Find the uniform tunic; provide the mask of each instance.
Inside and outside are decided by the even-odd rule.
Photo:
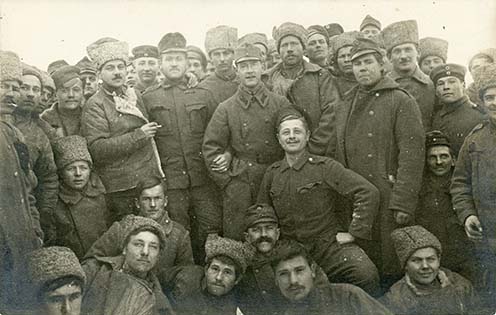
[[[208,76],[202,81],[198,85],[198,87],[209,91],[210,92],[214,102],[217,105],[221,103],[231,97],[236,91],[239,85],[239,82],[235,73],[226,76],[217,72],[217,71],[213,74]]]
[[[50,108],[46,110],[41,114],[40,118],[48,123],[55,131],[57,137],[63,137],[73,135],[80,135],[80,130],[81,114],[82,110],[79,106],[70,116],[62,114],[58,108],[58,102],[55,102]]]

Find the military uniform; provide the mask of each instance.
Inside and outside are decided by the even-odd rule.
[[[58,106],[58,102],[55,102],[50,108],[46,110],[41,114],[40,119],[45,120],[55,131],[56,137],[63,137],[73,135],[80,135],[80,131],[81,115],[82,111],[80,107],[76,110],[75,115],[65,115],[59,111]]]
[[[354,244],[339,245],[336,240],[336,233],[343,231],[342,220],[335,206],[336,198],[340,194],[352,199],[354,207],[353,220],[347,229],[355,238],[370,239],[372,235],[372,224],[377,211],[379,201],[377,189],[359,175],[345,168],[339,163],[329,158],[313,155],[305,152],[294,166],[289,166],[286,159],[275,163],[268,168],[264,177],[258,197],[258,202],[267,203],[273,206],[279,219],[282,238],[294,239],[304,244],[316,262],[321,266],[328,276],[331,282],[347,282],[360,286],[372,294],[377,293],[378,285],[378,278],[377,269],[367,256],[364,251]]]

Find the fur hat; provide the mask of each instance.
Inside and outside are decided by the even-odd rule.
[[[297,37],[300,41],[303,47],[306,47],[308,36],[308,31],[301,25],[295,23],[289,22],[285,22],[277,28],[273,30],[273,37],[276,41],[277,45],[277,49],[279,52],[281,42],[284,37],[291,35]]]
[[[237,47],[238,37],[237,29],[229,26],[221,25],[214,28],[209,29],[206,34],[205,43],[205,48],[208,55],[214,50],[219,49],[229,49],[233,51]]]
[[[38,292],[46,285],[55,280],[65,277],[73,276],[81,280],[84,285],[86,277],[84,272],[74,252],[70,249],[66,247],[53,246],[39,249],[34,251],[29,254],[27,259],[29,276],[33,284],[34,292],[40,293]]]
[[[381,30],[381,25],[380,21],[379,21],[371,16],[372,15],[366,15],[366,16],[363,20],[360,26],[360,31],[361,31],[366,27],[364,26],[370,25],[374,26],[380,30]]]
[[[20,59],[16,53],[9,51],[0,51],[0,81],[15,80],[21,82],[22,76],[22,68]]]
[[[56,139],[52,145],[55,161],[58,169],[61,170],[67,165],[76,161],[87,161],[91,166],[92,160],[90,154],[87,147],[87,142],[85,138],[78,135],[69,136]]]
[[[473,75],[474,77],[474,83],[480,99],[483,100],[483,95],[485,91],[489,88],[496,87],[496,62],[491,64],[485,65],[475,70]]]
[[[253,256],[254,251],[251,247],[244,243],[234,240],[228,238],[224,238],[219,236],[209,236],[207,239],[205,244],[206,260],[207,261],[218,256],[223,255],[228,257],[235,261],[242,269],[243,274],[245,272],[247,267]]]
[[[475,58],[485,57],[489,59],[491,63],[496,63],[496,48],[488,48],[483,50],[482,50],[476,54],[472,57],[471,58],[469,62],[469,70],[472,71],[472,64]]]
[[[419,65],[422,61],[422,60],[429,56],[436,56],[440,57],[445,64],[447,60],[448,48],[448,42],[443,39],[431,37],[427,37],[419,40],[419,51],[420,55],[419,60]]]
[[[360,34],[361,33],[356,31],[352,31],[350,32],[345,32],[332,38],[331,41],[332,43],[332,47],[330,47],[332,50],[333,55],[337,58],[338,50],[346,46],[353,46],[353,44],[356,39]]]
[[[391,233],[391,237],[399,260],[403,269],[405,266],[407,261],[414,252],[420,249],[430,247],[435,248],[439,256],[441,256],[442,250],[440,241],[430,232],[420,225],[398,228]]]
[[[87,47],[87,51],[88,55],[91,59],[96,65],[97,69],[100,69],[106,62],[114,60],[122,60],[127,64],[129,61],[129,48],[127,43],[113,38],[106,37],[98,40]]]
[[[160,246],[162,249],[165,245],[166,241],[165,233],[163,227],[153,219],[148,218],[140,216],[132,215],[127,215],[122,222],[124,227],[124,231],[123,237],[121,241],[121,249],[125,248],[127,239],[132,232],[145,227],[149,228],[154,231],[160,242]]]
[[[395,47],[402,44],[408,43],[412,43],[418,45],[419,38],[418,37],[418,28],[416,20],[407,20],[393,23],[384,28],[381,33],[384,41],[386,50],[389,52]]]

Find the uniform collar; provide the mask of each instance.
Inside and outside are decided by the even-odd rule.
[[[165,89],[166,89],[177,86],[179,88],[183,90],[187,89],[187,80],[185,76],[184,76],[180,79],[182,80],[174,81],[173,81],[167,78],[167,77],[162,81],[161,86]]]
[[[281,172],[283,172],[288,169],[291,168],[292,168],[298,171],[305,165],[308,160],[312,159],[312,157],[309,157],[310,153],[305,148],[305,150],[298,160],[297,161],[293,166],[289,166],[288,162],[287,162],[286,158],[283,159],[281,165]]]
[[[158,223],[162,226],[166,236],[169,236],[171,232],[173,227],[173,223],[169,216],[167,211],[165,211],[163,216],[156,222]]]
[[[232,81],[236,79],[237,77],[236,71],[234,69],[230,69],[232,70],[225,73],[222,73],[216,70],[215,71],[215,75],[219,78],[225,81]]]
[[[397,83],[391,78],[387,76],[383,76],[383,78],[373,87],[369,90],[365,90],[364,88],[364,91],[366,91],[369,93],[375,93],[382,90],[399,88],[399,84]]]
[[[421,83],[426,85],[430,83],[430,79],[427,75],[423,73],[417,65],[415,71],[408,77],[410,77]],[[399,79],[404,78],[394,69],[393,69],[390,74],[391,78],[395,81]]]
[[[469,102],[469,99],[467,95],[464,95],[462,98],[454,102],[449,104],[443,103],[443,105],[440,111],[439,112],[441,116],[444,116],[453,112]]]
[[[116,90],[114,91],[107,90],[102,84],[101,89],[104,93],[106,95],[112,98],[115,96],[121,97],[125,97],[126,93],[127,87],[124,85]]]
[[[102,194],[106,192],[103,184],[100,179],[93,171],[90,175],[90,178],[86,187],[83,191],[76,191],[67,187],[67,186],[61,183],[59,190],[59,198],[65,203],[74,205],[80,202],[83,197],[95,197]]]
[[[260,82],[254,90],[250,90],[240,84],[238,88],[238,98],[243,108],[247,109],[254,100],[254,99],[263,107],[265,107],[268,101],[267,90],[262,82]]]

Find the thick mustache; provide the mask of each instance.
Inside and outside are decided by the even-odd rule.
[[[273,239],[269,237],[265,237],[263,236],[259,238],[256,242],[257,245],[263,242],[267,242],[272,243],[273,241]]]
[[[294,284],[290,285],[288,289],[291,290],[302,290],[305,288],[302,286],[297,284]]]
[[[116,75],[112,78],[115,79],[122,79],[122,76],[120,75]]]

